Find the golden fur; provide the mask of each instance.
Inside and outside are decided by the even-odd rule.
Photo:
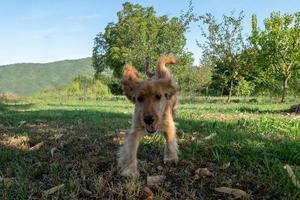
[[[155,75],[146,80],[141,80],[139,77],[137,72],[133,66],[126,64],[124,68],[122,83],[123,90],[127,98],[135,104],[134,114],[132,120],[132,126],[126,135],[126,136],[123,146],[120,148],[118,156],[118,164],[121,170],[121,174],[124,176],[130,176],[135,177],[139,175],[137,164],[137,152],[140,140],[144,136],[145,131],[150,132],[162,131],[166,140],[164,155],[164,162],[174,161],[177,162],[178,158],[177,153],[178,149],[176,139],[176,130],[173,117],[177,100],[176,94],[177,92],[177,86],[174,79],[165,64],[177,64],[178,62],[177,58],[173,55],[161,55],[158,61]]]

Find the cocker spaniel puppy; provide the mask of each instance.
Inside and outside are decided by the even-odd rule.
[[[177,162],[178,158],[177,151],[178,153],[178,148],[176,140],[176,130],[173,118],[175,111],[175,106],[177,102],[177,86],[174,78],[166,67],[165,64],[178,64],[178,59],[173,55],[161,55],[158,61],[156,71],[153,76],[146,80],[141,80],[137,72],[134,67],[128,64],[124,66],[123,78],[122,79],[122,87],[124,92],[127,97],[135,106],[134,113],[132,119],[132,124],[131,128],[126,135],[123,146],[120,148],[118,156],[118,164],[121,170],[121,175],[135,177],[139,175],[137,164],[137,152],[140,140],[143,136],[145,132],[152,134],[156,133],[157,131],[161,131],[164,135],[166,141],[164,153],[164,162]]]

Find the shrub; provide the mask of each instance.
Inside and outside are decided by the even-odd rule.
[[[94,94],[98,96],[107,96],[111,95],[111,92],[108,86],[106,85],[105,85],[98,80],[95,80],[93,84],[90,87],[88,91],[89,94],[92,95]]]
[[[73,81],[66,87],[67,93],[76,94],[80,94],[80,83],[76,81]]]
[[[95,77],[97,80],[102,81],[100,82],[108,86],[110,90],[111,93],[115,95],[121,95],[123,93],[122,90],[120,83],[120,80],[112,76],[112,74],[98,74],[97,77]]]
[[[251,98],[250,100],[249,98],[249,103],[258,103],[258,100],[255,98]]]
[[[247,81],[242,77],[239,81],[235,88],[235,94],[238,96],[242,96],[247,97],[245,96],[250,96],[254,90],[255,87],[253,83],[248,81]]]
[[[84,76],[78,76],[66,86],[64,87],[62,91],[65,91],[68,95],[83,96],[106,96],[111,95],[111,93],[109,87],[101,82],[100,80],[95,80],[95,79]]]

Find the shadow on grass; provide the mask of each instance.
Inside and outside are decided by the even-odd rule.
[[[267,110],[269,109],[263,110],[259,108],[242,107],[241,107],[237,109],[239,112],[248,113],[263,114],[285,114],[287,111],[287,109],[279,110]]]
[[[7,111],[8,107],[7,104],[0,102],[0,111],[2,112]]]
[[[0,173],[7,177],[16,177],[25,182],[18,188],[8,188],[7,191],[13,195],[18,190],[25,191],[24,196],[30,196],[41,197],[41,191],[66,181],[70,181],[66,193],[77,191],[76,187],[72,188],[72,184],[85,185],[91,191],[95,190],[93,180],[99,176],[110,177],[108,185],[113,185],[120,182],[116,167],[116,151],[119,145],[115,140],[117,136],[116,129],[126,129],[130,126],[129,122],[131,114],[85,110],[65,110],[61,109],[30,111],[19,111],[14,105],[0,104],[3,114],[0,115],[0,128],[2,139],[0,135],[0,144],[5,140],[4,135],[8,137],[25,136],[29,138],[30,147],[42,141],[46,143],[41,151],[25,151],[17,146],[5,143],[1,144],[0,162],[5,164],[0,166]],[[218,165],[224,162],[233,162],[235,172],[238,176],[234,178],[237,183],[243,182],[245,190],[250,190],[257,196],[263,197],[268,194],[270,198],[280,196],[281,192],[271,188],[272,184],[279,187],[287,184],[286,180],[277,180],[278,176],[284,172],[281,168],[281,163],[300,164],[299,150],[300,146],[299,140],[293,140],[266,136],[259,133],[250,131],[247,126],[234,122],[230,122],[198,120],[191,120],[178,118],[179,128],[186,132],[186,137],[180,142],[183,160],[193,160],[195,166],[206,166],[209,162]],[[188,198],[190,194],[186,192],[186,185],[198,196],[210,198],[213,188],[219,186],[224,178],[232,178],[226,176],[219,178],[204,180],[208,187],[204,188],[193,182],[185,183],[185,177],[177,173],[184,168],[190,170],[187,174],[193,174],[195,169],[182,163],[179,167],[170,172],[170,177],[175,177],[169,186],[165,186],[167,191],[176,191],[182,194],[181,198]],[[141,149],[145,154],[138,153],[140,158],[160,165],[159,161],[162,155],[161,149],[156,149],[142,142]],[[145,178],[148,174],[154,174],[158,173],[152,164],[140,174]],[[206,141],[202,138],[212,133],[217,133],[216,137],[211,140]],[[97,197],[107,198],[109,193],[103,189],[102,193],[99,193]],[[196,140],[188,140],[190,134],[197,131]],[[58,150],[52,158],[50,151],[55,146]],[[267,185],[262,181],[270,181]],[[83,177],[92,177],[87,180]],[[287,190],[284,194],[291,192]]]
[[[53,103],[49,103],[46,105],[51,106],[56,106],[54,107],[61,106],[73,108],[80,107],[80,108],[85,107],[102,108],[107,108],[107,105],[103,105],[95,104],[91,105],[87,104],[88,105],[82,104],[69,104]],[[132,107],[132,106],[130,103],[129,105],[125,104],[126,105],[118,104],[120,105],[115,105],[114,108],[125,108]]]
[[[36,140],[43,137],[41,133],[49,136],[60,133],[68,134],[69,131],[76,131],[77,134],[86,135],[92,135],[113,133],[118,129],[128,129],[130,125],[131,114],[85,110],[66,110],[60,109],[32,111],[18,111],[20,106],[31,107],[31,104],[21,105],[14,105],[0,104],[0,108],[3,113],[0,117],[1,126],[0,130],[10,136],[23,135],[27,136],[32,140]],[[233,144],[242,147],[246,147],[247,151],[251,151],[251,146],[255,152],[264,150],[285,161],[289,161],[290,157],[297,153],[300,148],[300,144],[298,140],[292,140],[280,136],[276,137],[276,134],[272,137],[251,131],[237,121],[233,122],[228,122],[200,120],[189,120],[177,117],[176,121],[179,122],[179,128],[188,134],[194,132],[198,132],[197,138],[202,138],[212,133],[217,133],[216,144],[219,149],[224,149],[229,152]],[[250,109],[246,112],[257,112],[259,111]],[[300,164],[299,158],[297,158],[297,164]],[[240,111],[245,111],[243,107]]]
[[[33,103],[19,104],[9,104],[0,102],[0,111],[11,111],[24,110],[32,108],[34,105]]]

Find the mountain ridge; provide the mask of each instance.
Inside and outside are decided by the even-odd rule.
[[[40,65],[57,63],[65,61],[75,61],[85,59],[91,59],[91,57],[82,57],[82,58],[66,59],[52,61],[46,62],[19,62],[15,63],[7,64],[0,65],[0,67],[8,67],[14,65]]]
[[[0,65],[0,93],[13,93],[22,96],[29,96],[41,91],[48,89],[54,88],[58,88],[64,86],[77,76],[82,75],[92,76],[94,72],[92,66],[92,61],[90,56],[85,58],[75,59],[69,59],[54,61],[47,63],[20,63],[4,65]]]

